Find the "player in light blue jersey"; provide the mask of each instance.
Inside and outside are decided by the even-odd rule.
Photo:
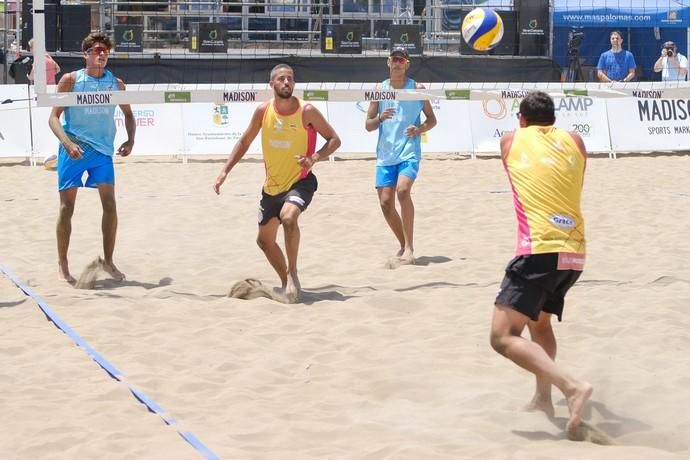
[[[378,129],[376,176],[376,186],[382,211],[387,222],[400,244],[400,248],[393,258],[385,265],[391,269],[404,264],[415,264],[413,239],[414,219],[414,205],[411,198],[411,190],[417,176],[421,159],[421,134],[433,128],[437,122],[430,101],[385,100],[370,102],[365,127],[368,132]],[[395,47],[391,51],[388,61],[390,78],[384,81],[380,86],[380,90],[403,89],[421,89],[425,87],[406,76],[410,65],[409,55],[405,47]],[[400,215],[396,209],[395,200],[396,196],[400,204]],[[421,122],[421,112],[425,114],[425,122]]]
[[[104,34],[97,32],[89,35],[81,42],[86,68],[65,74],[58,83],[57,92],[84,92],[85,106],[54,107],[49,118],[49,126],[60,142],[58,157],[58,185],[60,197],[60,207],[56,230],[59,262],[59,277],[70,283],[76,282],[69,270],[67,255],[71,232],[71,220],[79,187],[85,186],[98,189],[103,209],[102,226],[104,257],[104,269],[115,279],[121,281],[126,277],[114,264],[113,257],[117,228],[117,217],[114,184],[114,170],[113,161],[115,132],[114,105],[91,105],[89,101],[102,101],[102,97],[93,96],[93,92],[111,92],[125,90],[125,84],[105,68],[112,45],[111,40]],[[119,106],[124,116],[127,139],[117,150],[117,154],[124,157],[129,155],[133,148],[136,124],[130,105],[124,104]],[[59,120],[64,112],[64,126]],[[81,178],[87,173],[86,182]]]

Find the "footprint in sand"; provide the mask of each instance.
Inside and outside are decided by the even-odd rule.
[[[104,260],[99,256],[86,266],[82,273],[77,281],[74,286],[77,289],[94,289],[97,278],[99,273],[103,270]]]
[[[415,258],[406,258],[394,256],[389,258],[384,265],[384,268],[389,269],[395,269],[401,266],[406,265],[415,265]]]
[[[616,445],[615,441],[609,435],[585,422],[581,422],[580,426],[575,431],[567,433],[569,441],[585,441],[600,445]]]
[[[270,288],[266,286],[259,280],[251,278],[247,278],[236,282],[231,288],[228,297],[247,300],[259,298],[268,298],[281,303],[295,303],[296,299],[291,299],[285,294],[283,289],[277,288]]]

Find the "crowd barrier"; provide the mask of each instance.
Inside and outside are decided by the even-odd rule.
[[[577,132],[582,136],[589,151],[615,157],[615,153],[690,150],[690,92],[687,88],[668,93],[662,90],[646,89],[640,83],[638,88],[621,97],[603,97],[589,96],[586,91],[555,98],[557,126]],[[196,155],[227,155],[246,127],[257,104],[229,102],[225,104],[204,103],[144,104],[132,106],[137,124],[135,155],[175,155],[184,159]],[[528,90],[497,92],[495,97],[431,100],[438,120],[438,126],[422,136],[423,153],[463,153],[473,155],[499,155],[499,138],[504,132],[516,128],[520,99]],[[38,159],[57,151],[57,141],[48,126],[49,107],[36,107],[32,87],[25,85],[0,85],[0,156]],[[338,155],[374,153],[378,133],[365,131],[364,124],[368,102],[316,101],[311,101],[328,119],[343,140]],[[124,117],[118,108],[116,112],[117,135],[116,145],[125,140]],[[260,141],[258,137],[249,149],[248,154],[260,154]]]

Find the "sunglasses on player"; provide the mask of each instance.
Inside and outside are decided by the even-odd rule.
[[[405,64],[409,62],[409,60],[404,57],[400,56],[392,56],[389,58],[392,63],[403,64]]]
[[[110,51],[107,47],[103,46],[95,46],[90,48],[85,51],[86,54],[92,54],[101,55],[99,54],[109,55]]]

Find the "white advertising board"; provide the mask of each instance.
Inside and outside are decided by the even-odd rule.
[[[0,105],[0,157],[23,157],[28,158],[31,154],[31,133],[29,121],[29,114],[28,101],[25,100],[30,98],[26,85],[3,85],[0,100],[5,101],[9,99],[15,102]]]
[[[607,121],[607,108],[604,100],[587,97],[574,97],[554,98],[556,113],[556,126],[570,131],[574,131],[581,135],[589,152],[606,152],[610,151],[609,127]],[[519,110],[520,99],[514,98],[497,98],[480,101],[470,101],[472,134],[475,143],[474,148],[477,153],[499,154],[500,139],[503,134],[518,127],[517,114]]]
[[[652,97],[648,98],[633,98],[611,99],[606,101],[608,110],[612,146],[614,151],[626,152],[671,150],[690,150],[690,99],[659,99]]]

